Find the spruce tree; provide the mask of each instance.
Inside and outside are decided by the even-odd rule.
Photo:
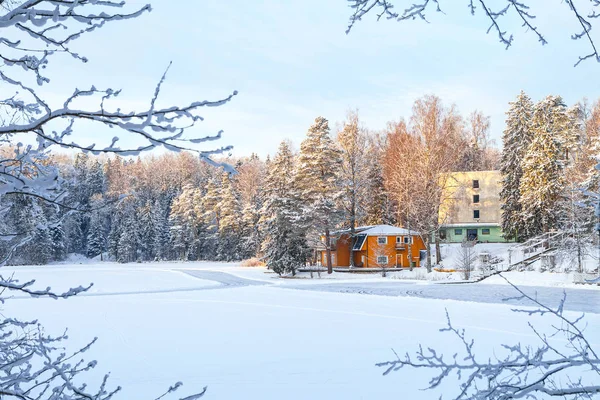
[[[195,202],[197,189],[190,185],[186,185],[180,195],[173,200],[169,217],[171,244],[177,259],[189,261],[190,257],[194,258],[195,252],[194,247],[197,243],[196,230],[200,217],[196,214]]]
[[[216,206],[220,217],[218,229],[218,251],[217,256],[219,260],[231,261],[240,259],[239,251],[241,243],[241,209],[240,202],[229,174],[223,173],[219,201]]]
[[[522,218],[522,212],[520,185],[523,173],[522,164],[533,136],[532,126],[533,104],[530,98],[522,90],[515,101],[511,102],[507,112],[506,127],[503,134],[503,150],[501,160],[502,188],[500,193],[502,214],[502,230],[506,238],[513,238],[519,241],[523,239],[526,235],[524,222]]]
[[[138,251],[139,247],[137,225],[135,215],[131,213],[129,213],[123,222],[123,226],[119,237],[118,244],[117,261],[123,263],[132,262],[138,260]]]
[[[311,229],[311,236],[316,240],[321,235],[325,235],[325,245],[327,253],[327,265],[328,273],[332,273],[331,256],[331,230],[341,221],[343,214],[340,206],[340,202],[343,192],[340,186],[339,177],[341,166],[340,152],[336,147],[330,136],[330,130],[327,119],[321,117],[317,117],[314,124],[309,128],[306,139],[301,143],[296,172],[296,185],[300,192],[300,197],[303,203],[304,221]]]
[[[86,252],[88,257],[92,258],[102,254],[106,248],[106,242],[104,222],[100,212],[101,211],[97,210],[92,213],[92,217],[90,219],[90,228],[88,233],[87,242],[87,247]]]
[[[51,239],[52,245],[52,259],[56,261],[60,261],[64,259],[66,255],[66,245],[65,247],[66,237],[60,220],[49,225],[49,231]]]
[[[34,230],[33,230],[31,242],[23,249],[23,254],[26,254],[27,263],[41,265],[46,264],[52,260],[53,250],[52,245],[53,245],[50,231],[44,218],[41,215],[38,219],[38,223]]]
[[[307,254],[306,232],[304,227],[301,223],[301,204],[295,184],[294,173],[295,164],[293,155],[287,142],[282,142],[279,147],[278,153],[270,163],[265,182],[265,200],[261,212],[262,216],[260,222],[264,238],[262,245],[262,251],[265,257],[267,266],[278,274],[291,273],[295,275],[297,269],[305,265]]]
[[[202,196],[198,206],[201,211],[202,219],[206,228],[203,241],[206,251],[204,251],[204,255],[209,259],[214,259],[217,257],[218,243],[218,234],[220,222],[220,211],[218,207],[220,200],[220,188],[215,179],[213,177],[207,181],[206,189]]]
[[[153,237],[155,241],[152,243],[153,249],[153,253],[156,260],[165,260],[170,258],[168,244],[170,239],[169,230],[168,211],[162,200],[156,200],[153,205],[152,210],[152,215],[154,231]]]
[[[533,137],[523,160],[522,168],[523,172],[519,188],[520,193],[525,234],[531,237],[558,227],[558,217],[565,212],[561,207],[564,203],[562,199],[563,190],[565,186],[564,173],[564,150],[562,146],[564,134],[570,129],[571,122],[567,108],[560,96],[548,96],[535,105],[532,120]]]

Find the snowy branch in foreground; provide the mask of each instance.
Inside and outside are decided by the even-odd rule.
[[[447,312],[447,326],[439,331],[451,333],[461,342],[461,351],[448,356],[431,347],[423,348],[421,345],[415,355],[406,354],[403,358],[397,355],[395,360],[376,364],[386,368],[384,375],[405,368],[429,369],[437,371],[429,381],[428,389],[436,389],[453,375],[459,380],[458,392],[451,396],[455,399],[489,399],[496,400],[530,398],[536,399],[536,395],[542,395],[575,399],[591,398],[596,394],[600,394],[600,358],[584,335],[583,328],[583,315],[573,321],[563,315],[566,294],[556,309],[546,306],[511,283],[507,281],[519,293],[515,299],[528,300],[534,305],[534,309],[513,309],[513,311],[530,315],[550,315],[560,323],[552,326],[554,331],[551,335],[543,334],[530,323],[528,324],[540,341],[540,346],[503,345],[506,355],[502,357],[496,356],[485,359],[478,357],[474,348],[475,342],[467,337],[464,329],[454,327]],[[550,342],[558,336],[566,339],[567,345],[561,348]]]
[[[0,0],[0,83],[2,94],[0,103],[0,219],[12,209],[16,213],[30,212],[31,218],[22,219],[27,226],[8,233],[0,227],[0,240],[11,240],[7,253],[0,261],[0,266],[34,239],[35,232],[47,235],[52,225],[42,218],[32,218],[43,214],[43,207],[53,206],[69,211],[79,211],[79,205],[68,207],[63,201],[66,194],[65,183],[51,161],[49,151],[53,147],[76,149],[95,154],[108,153],[130,156],[161,146],[171,151],[185,150],[196,153],[200,159],[231,171],[232,167],[212,161],[209,156],[231,150],[230,145],[204,151],[196,150],[193,145],[221,139],[221,133],[204,137],[184,137],[185,132],[203,119],[199,113],[202,108],[220,106],[230,101],[237,91],[216,101],[195,101],[188,104],[159,107],[157,101],[168,70],[160,78],[145,111],[123,111],[116,105],[109,108],[109,104],[115,101],[121,91],[108,88],[75,89],[59,106],[51,104],[35,88],[49,83],[50,79],[44,73],[52,57],[60,53],[68,55],[77,62],[87,62],[87,57],[72,50],[71,45],[82,36],[97,31],[110,22],[134,19],[151,10],[150,4],[127,12],[125,1],[99,0]],[[36,322],[25,322],[0,315],[0,398],[27,400],[109,400],[121,389],[107,389],[107,374],[95,391],[86,384],[83,374],[97,366],[95,361],[87,362],[81,356],[95,341],[70,354],[60,347],[67,334],[55,337],[47,335]],[[69,298],[87,290],[90,286],[73,288],[64,293],[53,293],[50,288],[39,290],[33,288],[34,281],[21,283],[11,277],[0,276],[0,295],[16,292],[36,297]],[[76,138],[77,124],[83,121],[101,128],[117,129],[117,133],[107,146],[98,146],[94,143],[84,143]],[[144,143],[128,150],[117,146],[120,135],[134,136]],[[181,382],[169,388],[159,399],[180,389]],[[206,388],[183,399],[191,400],[204,396]],[[26,138],[36,137],[35,144],[23,145]],[[91,108],[80,106],[90,101],[96,105]]]
[[[106,153],[133,156],[160,146],[172,151],[192,151],[205,161],[232,172],[233,167],[210,160],[212,155],[230,151],[231,145],[203,151],[194,149],[193,145],[220,139],[222,132],[203,137],[184,137],[184,133],[204,119],[199,113],[202,108],[223,106],[236,95],[236,91],[219,100],[194,101],[188,104],[158,107],[157,101],[169,67],[158,82],[147,108],[142,111],[123,111],[118,106],[108,107],[122,91],[109,88],[100,89],[92,85],[87,89],[75,89],[58,108],[52,106],[36,91],[35,86],[41,86],[51,81],[44,73],[52,57],[59,53],[67,53],[79,62],[87,63],[87,58],[71,50],[70,45],[84,35],[102,28],[106,23],[136,18],[151,10],[150,4],[128,12],[124,10],[126,3],[107,0],[24,0],[0,2],[0,63],[0,82],[7,97],[0,99],[0,143],[14,148],[15,156],[0,155],[0,195],[14,192],[55,198],[49,194],[60,186],[58,174],[55,169],[44,165],[43,160],[52,146],[77,149],[95,154]],[[99,146],[95,143],[83,143],[75,138],[77,125],[82,120],[102,128],[117,129],[117,135],[105,141],[111,145]],[[120,135],[136,136],[143,143],[133,148],[122,148],[117,145]],[[21,142],[23,134],[35,134],[37,145],[24,146]],[[85,98],[97,102],[93,110],[76,106]]]
[[[501,27],[501,18],[510,13],[514,13],[522,23],[522,27],[534,34],[543,46],[548,43],[544,36],[533,23],[536,17],[532,12],[526,0],[503,0],[498,8],[492,8],[489,1],[481,0],[467,0],[466,4],[472,15],[476,15],[477,9],[481,9],[490,23],[487,32],[494,31],[497,35],[499,40],[507,49],[513,44],[514,36]],[[421,0],[415,3],[408,2],[405,9],[396,11],[394,0],[347,0],[352,11],[346,33],[349,33],[356,23],[369,13],[376,14],[377,21],[383,17],[399,21],[419,19],[427,22],[426,13],[433,8],[435,12],[444,13],[440,5],[441,0]],[[572,40],[584,39],[588,41],[591,49],[589,54],[580,56],[575,66],[588,59],[593,58],[600,63],[600,57],[593,39],[590,35],[593,19],[600,17],[596,10],[600,2],[595,0],[591,0],[591,8],[587,14],[582,13],[573,0],[564,0],[569,9],[569,16],[576,19],[582,30],[571,35]],[[456,6],[452,4],[447,7]]]
[[[66,333],[55,337],[45,334],[36,321],[23,322],[8,318],[0,320],[0,388],[0,398],[27,400],[51,399],[56,400],[109,400],[120,391],[122,387],[108,388],[109,373],[105,375],[97,389],[93,389],[84,383],[79,383],[81,374],[93,370],[97,365],[97,361],[86,361],[82,358],[84,353],[96,342],[97,338],[75,352],[68,353],[60,346],[68,337]],[[161,399],[176,392],[182,385],[179,381],[156,400]],[[181,398],[181,400],[194,400],[203,396],[206,391],[205,387],[202,392]]]

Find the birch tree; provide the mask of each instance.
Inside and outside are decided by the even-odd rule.
[[[338,133],[336,139],[340,152],[341,159],[340,182],[343,192],[342,203],[344,210],[346,228],[350,228],[350,236],[354,242],[355,238],[355,234],[358,221],[365,217],[367,204],[370,200],[368,184],[367,137],[365,129],[361,124],[357,111],[349,111],[342,128]],[[354,266],[354,253],[353,246],[350,246],[351,250],[350,259],[350,266]]]
[[[457,164],[461,151],[457,146],[460,142],[460,117],[453,108],[445,108],[440,99],[434,96],[427,96],[415,102],[409,126],[403,121],[388,126],[388,142],[385,154],[384,173],[387,188],[397,203],[399,220],[407,227],[419,233],[427,246],[427,268],[430,272],[432,265],[430,248],[434,237],[437,260],[441,260],[438,235],[440,223],[440,207],[448,181],[448,172],[452,171]]]

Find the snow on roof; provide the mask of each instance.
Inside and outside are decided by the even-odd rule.
[[[408,235],[409,231],[406,229],[392,226],[388,225],[374,225],[376,226],[364,227],[359,227],[355,230],[360,231],[360,233],[372,236],[377,235],[383,236],[386,235]],[[415,231],[409,232],[413,235],[417,235]]]
[[[356,234],[365,234],[370,236],[381,235],[408,235],[409,231],[407,229],[396,227],[389,225],[371,225],[367,226],[360,226],[355,228]],[[336,235],[348,233],[350,232],[350,229],[341,230],[330,232]],[[411,235],[416,235],[419,234],[415,231],[411,231]]]

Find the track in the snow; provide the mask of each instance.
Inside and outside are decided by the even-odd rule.
[[[519,294],[513,288],[507,285],[479,284],[451,285],[438,284],[416,285],[412,283],[396,282],[359,282],[354,283],[309,284],[285,286],[293,289],[317,291],[373,295],[392,296],[396,297],[403,296],[434,299],[466,301],[482,303],[494,303],[527,306],[535,306],[532,302],[526,299],[516,299]],[[600,291],[596,290],[555,288],[551,287],[533,287],[529,286],[519,288],[527,294],[539,300],[542,304],[552,307],[557,307],[566,292],[567,298],[565,305],[566,310],[590,313],[600,313]]]

